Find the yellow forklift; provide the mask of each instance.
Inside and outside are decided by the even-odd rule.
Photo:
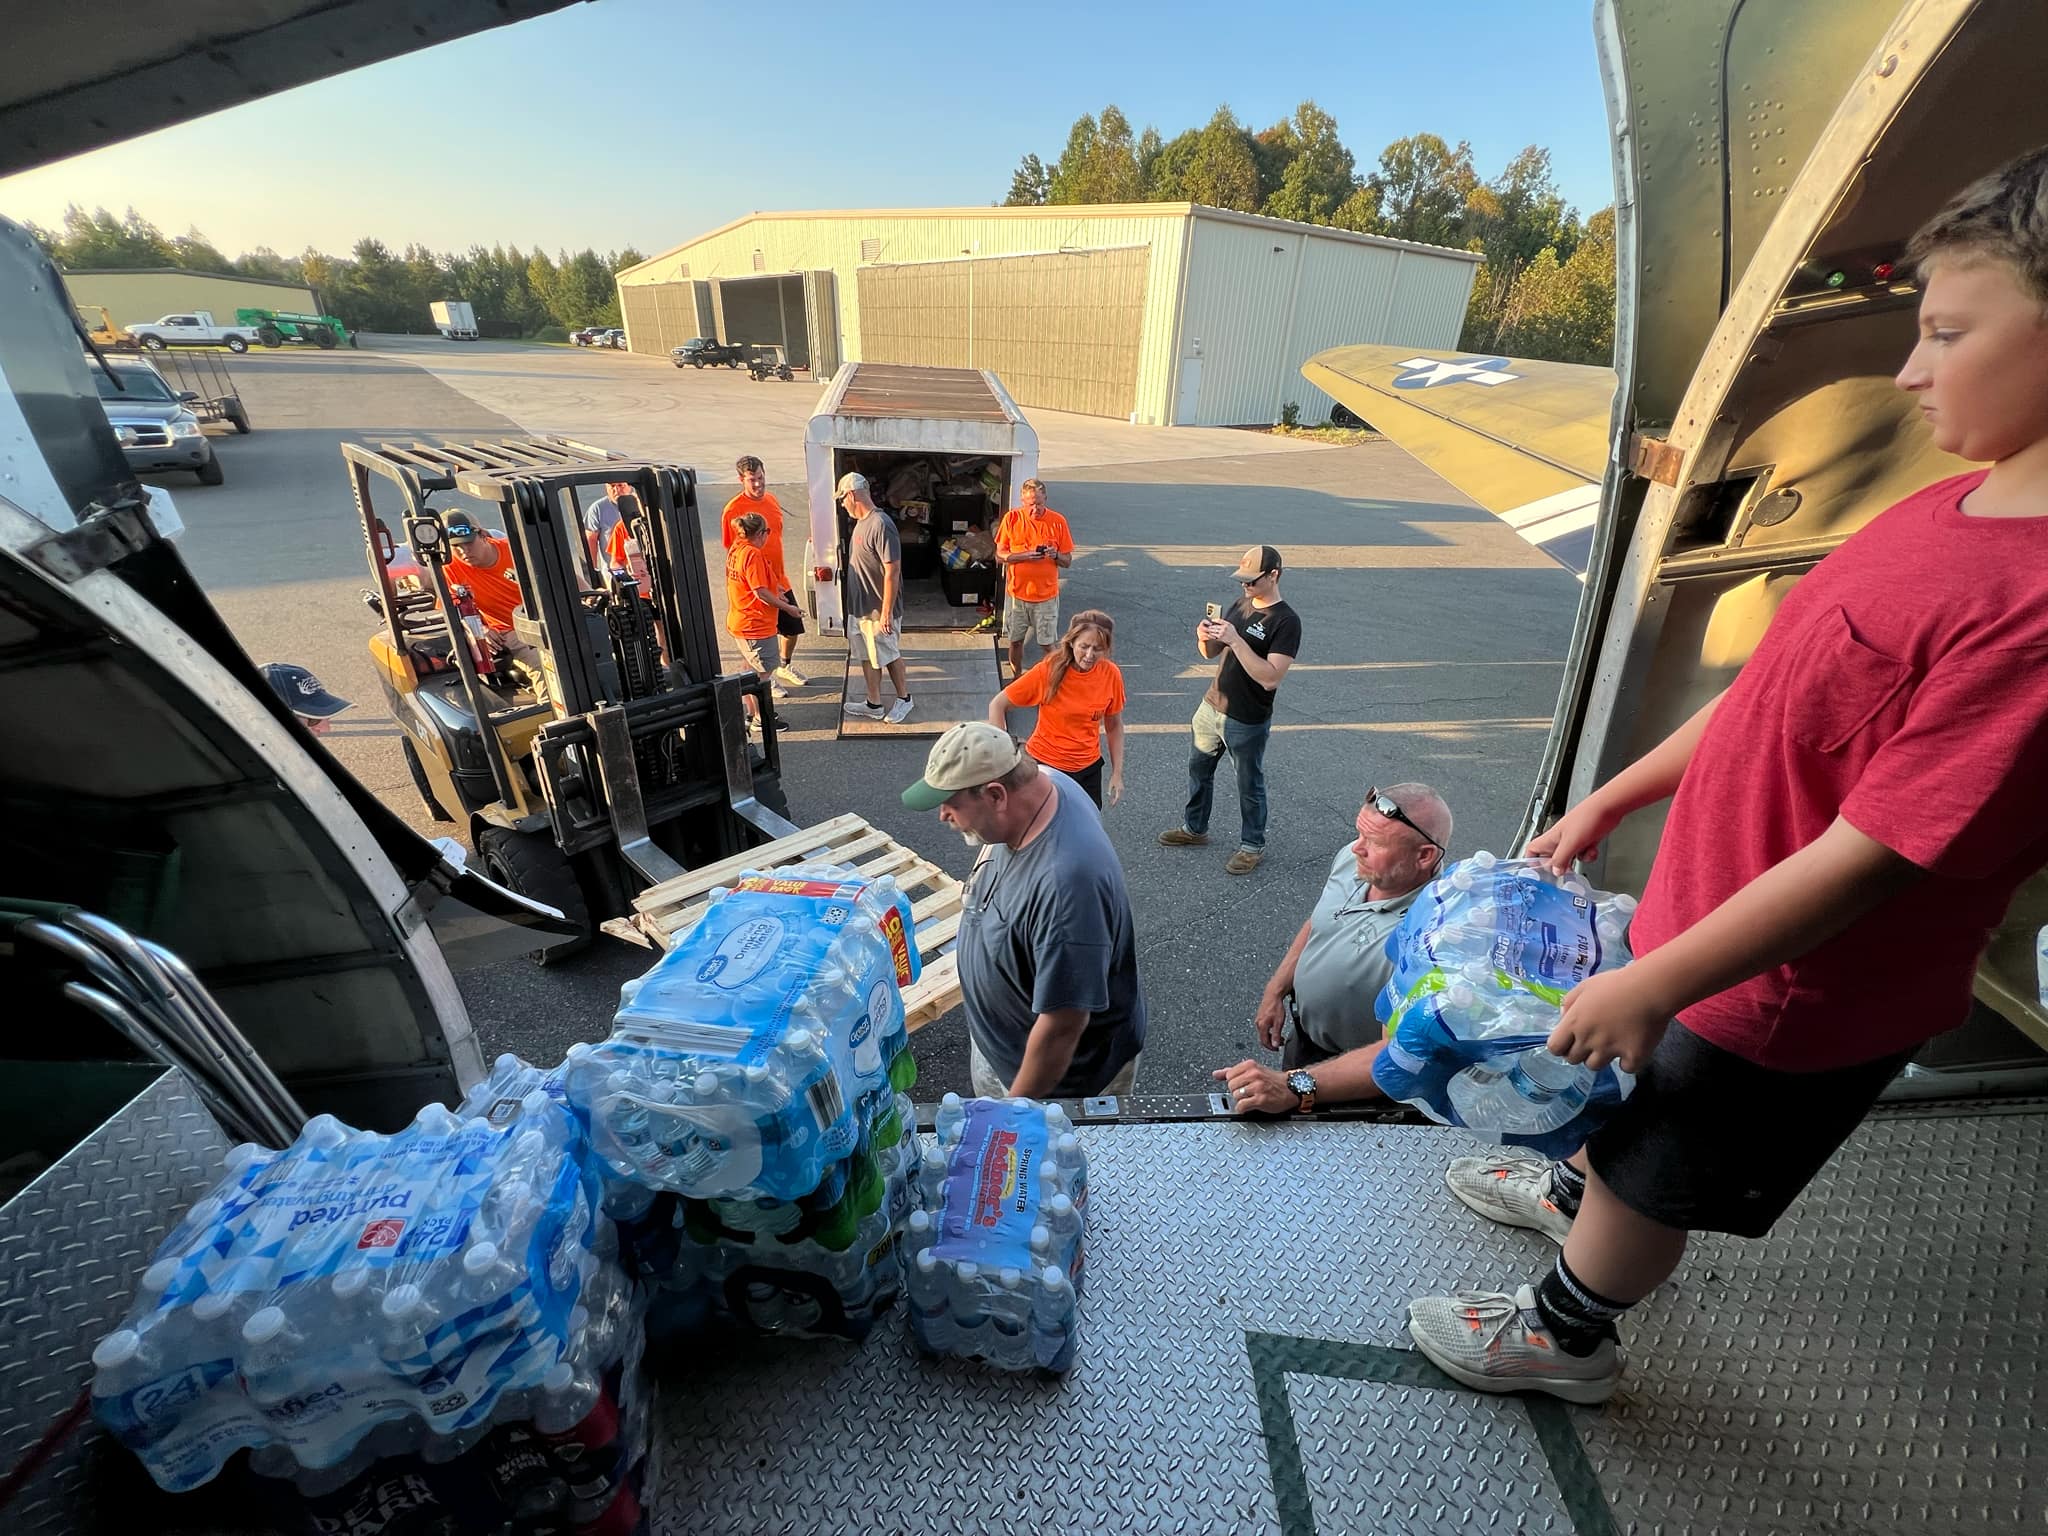
[[[375,585],[363,598],[383,622],[369,644],[412,778],[431,817],[463,826],[486,874],[516,892],[562,911],[583,936],[536,952],[544,964],[582,948],[597,921],[627,912],[636,890],[798,830],[787,818],[771,689],[764,677],[723,675],[692,470],[626,459],[558,437],[465,443],[390,442],[342,445]],[[490,636],[453,560],[447,528],[462,518],[505,538],[521,597],[508,643]],[[640,563],[613,569],[603,555],[614,514],[638,546]]]

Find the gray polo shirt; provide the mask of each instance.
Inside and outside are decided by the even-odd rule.
[[[1337,1054],[1379,1041],[1383,1031],[1375,1015],[1375,1001],[1392,974],[1393,966],[1385,952],[1386,939],[1399,925],[1422,888],[1380,902],[1367,899],[1367,883],[1358,877],[1355,857],[1348,843],[1336,855],[1310,919],[1310,937],[1297,964],[1294,986],[1302,1027],[1311,1040],[1326,1050]]]

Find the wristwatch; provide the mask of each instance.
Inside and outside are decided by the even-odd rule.
[[[1298,1069],[1288,1073],[1285,1080],[1288,1088],[1297,1094],[1299,1101],[1296,1112],[1305,1113],[1314,1111],[1317,1089],[1316,1081],[1311,1072],[1304,1069]]]

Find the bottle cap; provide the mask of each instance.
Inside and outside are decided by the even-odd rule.
[[[337,1299],[350,1300],[362,1293],[367,1286],[370,1273],[368,1269],[360,1266],[342,1270],[333,1277],[330,1288],[332,1293]]]
[[[500,1252],[494,1242],[484,1240],[471,1245],[464,1254],[462,1263],[465,1273],[472,1277],[479,1276],[497,1264]]]
[[[419,1287],[415,1284],[408,1282],[391,1287],[387,1293],[382,1304],[382,1313],[388,1318],[400,1318],[411,1312],[421,1304],[422,1294]]]
[[[282,1331],[286,1321],[284,1312],[277,1305],[266,1305],[252,1313],[243,1326],[242,1335],[246,1343],[257,1344],[266,1343]]]
[[[141,1286],[147,1293],[158,1294],[165,1290],[176,1275],[179,1264],[177,1257],[167,1257],[151,1264],[145,1271],[141,1279]]]
[[[930,1248],[925,1248],[917,1253],[915,1262],[921,1273],[928,1275],[935,1270],[939,1262],[936,1253]]]
[[[1042,1281],[1046,1287],[1056,1290],[1067,1285],[1067,1277],[1063,1267],[1056,1265],[1046,1265],[1042,1273]]]
[[[112,1332],[96,1346],[91,1357],[95,1367],[103,1370],[117,1367],[134,1358],[140,1349],[141,1337],[135,1330],[123,1328]]]
[[[943,1097],[941,1103],[943,1107],[948,1109],[961,1107],[963,1103],[960,1093],[948,1091]]]
[[[956,1272],[961,1282],[971,1282],[978,1278],[980,1271],[980,1266],[973,1261],[963,1260],[957,1263]]]
[[[1045,1251],[1050,1249],[1051,1243],[1051,1236],[1049,1227],[1041,1223],[1033,1227],[1030,1236],[1030,1244],[1034,1251]]]
[[[193,1302],[192,1311],[195,1318],[203,1322],[217,1321],[229,1308],[234,1297],[227,1291],[208,1291]]]
[[[1063,1218],[1073,1211],[1073,1203],[1071,1197],[1063,1193],[1055,1193],[1047,1203],[1049,1211],[1056,1217]]]

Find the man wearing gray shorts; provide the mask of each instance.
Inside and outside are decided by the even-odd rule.
[[[1059,602],[1060,572],[1072,565],[1073,539],[1065,517],[1047,507],[1044,482],[1034,477],[1020,487],[1020,505],[1008,511],[998,523],[995,536],[997,560],[1005,568],[1006,586],[1003,627],[1013,679],[1022,675],[1025,638],[1036,638],[1042,657],[1060,642]]]
[[[899,724],[910,715],[913,704],[898,641],[902,617],[902,564],[900,539],[892,520],[875,508],[866,476],[849,472],[839,480],[836,493],[855,526],[849,544],[846,593],[849,617],[855,619],[858,633],[848,638],[863,670],[867,699],[844,705],[847,717]],[[886,669],[898,699],[885,713],[880,700],[880,679]]]

